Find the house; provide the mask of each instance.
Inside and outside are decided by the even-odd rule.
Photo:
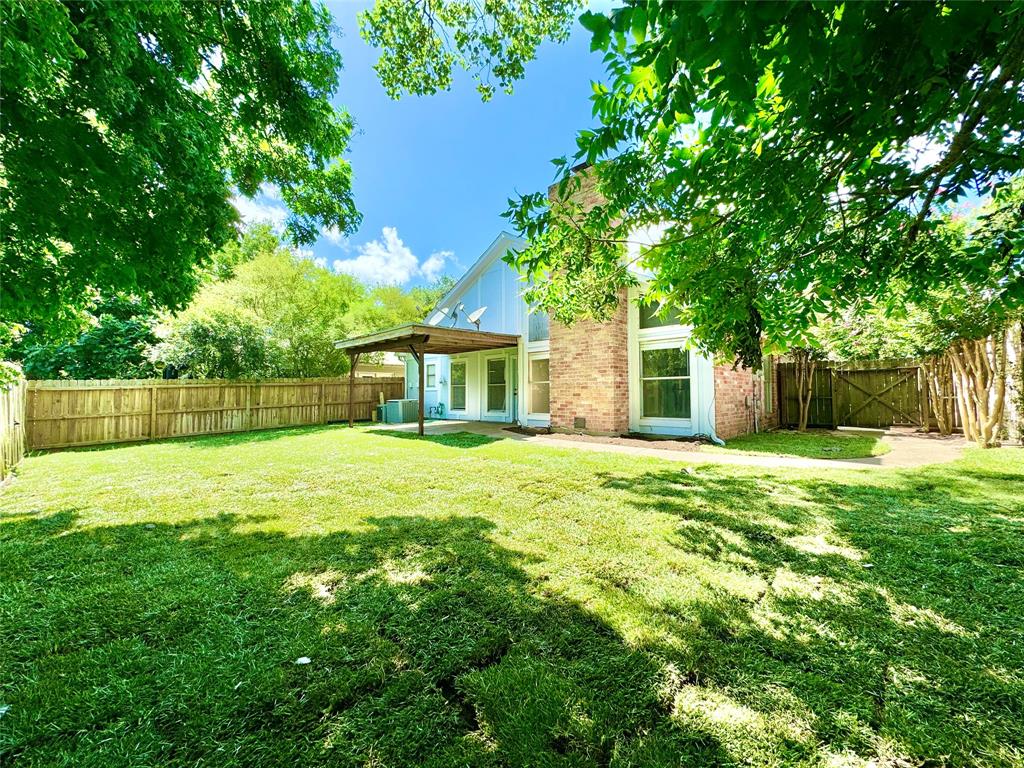
[[[395,352],[382,352],[377,362],[361,362],[356,369],[356,375],[362,377],[399,377],[405,375],[405,364],[403,358]]]
[[[600,434],[640,433],[730,438],[775,423],[777,415],[772,391],[764,392],[764,377],[749,370],[720,364],[688,347],[689,329],[638,304],[639,288],[624,294],[616,314],[607,322],[581,321],[569,327],[549,320],[545,312],[531,311],[523,297],[523,279],[502,259],[509,250],[523,247],[524,242],[505,232],[498,236],[419,327],[512,336],[514,346],[441,354],[423,354],[423,400],[426,417],[509,423],[558,431]],[[407,398],[419,399],[419,364],[412,354],[406,354]]]
[[[778,412],[771,360],[766,361],[768,376],[717,362],[689,347],[690,330],[671,316],[660,316],[653,307],[641,305],[643,285],[622,292],[616,313],[605,322],[581,321],[569,326],[550,320],[543,311],[532,311],[523,297],[524,279],[502,259],[510,250],[523,248],[525,242],[505,232],[496,238],[423,322],[337,343],[353,356],[378,351],[405,352],[407,398],[420,400],[422,417],[507,423],[556,431],[601,434],[644,433],[671,436],[706,436],[713,439],[726,439],[777,424]],[[580,201],[586,206],[601,199],[585,169]]]

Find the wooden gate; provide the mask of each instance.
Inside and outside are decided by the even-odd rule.
[[[808,426],[833,427],[841,426],[885,429],[894,426],[921,426],[923,421],[922,376],[918,361],[869,361],[853,363],[819,363],[814,376]],[[799,411],[796,393],[795,371],[792,363],[778,365],[782,423],[791,426],[797,425]]]
[[[833,403],[835,410],[834,423],[838,426],[885,428],[898,425],[907,426],[922,426],[923,415],[922,410],[920,366],[914,362],[875,368],[859,366],[855,367],[844,366],[831,368]]]

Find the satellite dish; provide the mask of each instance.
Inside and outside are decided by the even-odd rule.
[[[482,306],[473,312],[467,317],[467,321],[475,325],[478,331],[479,330],[481,318],[487,310],[487,306]]]
[[[437,310],[430,318],[427,323],[429,326],[436,326],[448,315],[449,309],[448,307],[442,307]]]
[[[451,310],[451,316],[450,314],[452,320],[451,327],[455,327],[457,325],[459,312],[463,310],[465,306],[464,303],[461,302]]]

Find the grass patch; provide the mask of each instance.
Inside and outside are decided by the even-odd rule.
[[[0,763],[22,766],[397,766],[1024,765],[1024,514],[1022,453],[1011,449],[969,452],[958,464],[906,471],[802,472],[706,465],[691,469],[649,458],[541,447],[516,441],[420,440],[341,427],[221,437],[30,457],[0,497],[0,705]]]
[[[835,434],[824,431],[810,431],[802,433],[786,430],[776,430],[768,432],[744,435],[728,440],[725,446],[703,446],[702,450],[711,452],[757,454],[832,459],[852,459],[883,455],[889,452],[890,446],[881,440],[881,436],[868,433],[850,434]]]

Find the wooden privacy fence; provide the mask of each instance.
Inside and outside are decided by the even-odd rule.
[[[23,379],[6,386],[0,386],[0,483],[5,481],[24,456],[25,448],[25,425],[26,384]]]
[[[400,377],[355,378],[351,405],[349,401],[349,381],[347,377],[315,379],[237,380],[81,380],[28,382],[25,419],[29,450],[72,447],[235,432],[346,421],[351,407],[354,420],[370,420],[381,395],[387,400],[404,397],[404,380]]]
[[[866,361],[852,363],[818,363],[812,383],[812,394],[807,426],[828,427],[848,426],[852,427],[885,428],[898,425],[922,426],[931,410],[928,406],[927,393],[920,364],[914,360]],[[794,363],[779,363],[778,368],[781,424],[790,426],[797,425],[799,414]]]

